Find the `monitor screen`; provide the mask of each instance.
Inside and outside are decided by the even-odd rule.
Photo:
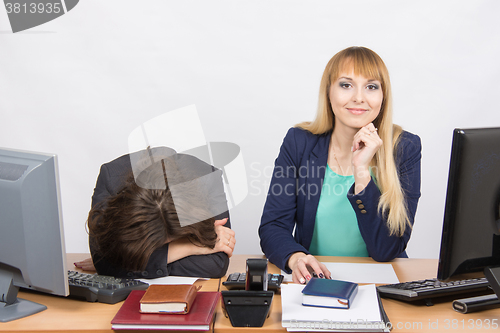
[[[69,292],[66,265],[66,257],[63,232],[57,160],[55,155],[0,148],[0,296],[0,321],[4,322],[16,319],[44,310],[45,306],[17,298],[18,288],[26,288],[46,293],[67,296]]]
[[[446,280],[454,275],[482,270],[488,266],[500,264],[500,128],[481,128],[477,129],[454,129],[452,147],[443,226],[437,279]]]

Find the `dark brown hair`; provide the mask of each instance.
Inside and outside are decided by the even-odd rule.
[[[157,162],[142,172],[138,181],[130,174],[123,189],[109,199],[94,206],[89,213],[87,222],[89,233],[97,247],[97,252],[111,263],[130,271],[144,270],[152,253],[169,241],[184,237],[197,246],[206,247],[213,249],[217,240],[214,224],[215,219],[211,218],[182,227],[176,210],[188,211],[208,209],[206,201],[196,188],[189,189],[189,183],[183,190],[189,200],[175,199],[175,205],[164,171],[164,165],[160,166]],[[173,168],[170,166],[168,182],[174,181],[179,182],[179,177],[183,177],[181,173],[172,172]],[[137,184],[160,184],[162,181],[165,186],[153,186],[154,190]],[[192,202],[197,202],[194,208]]]

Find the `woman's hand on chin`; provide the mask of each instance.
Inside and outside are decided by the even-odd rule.
[[[377,130],[373,124],[373,122],[361,128],[356,134],[355,134],[352,147],[353,153],[352,160],[352,164],[354,168],[360,168],[369,167],[370,163],[373,158],[375,154],[380,148],[383,142],[379,136]]]
[[[361,193],[371,180],[370,164],[376,153],[380,148],[382,146],[383,142],[379,136],[377,130],[374,125],[370,123],[359,130],[354,137],[352,149],[353,150],[352,159],[353,174],[355,179],[355,194]]]

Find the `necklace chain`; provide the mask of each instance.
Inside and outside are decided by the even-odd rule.
[[[333,144],[332,145],[332,150],[334,158],[337,163],[339,167],[339,169],[343,176],[343,171],[341,166],[336,156],[335,150]]]

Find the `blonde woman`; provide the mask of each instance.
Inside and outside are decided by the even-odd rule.
[[[330,278],[331,274],[325,266],[316,259],[313,255],[346,256],[369,256],[378,261],[388,261],[398,257],[407,257],[405,250],[409,240],[420,194],[420,173],[421,145],[419,137],[403,130],[392,122],[391,87],[387,68],[382,60],[375,52],[363,47],[350,47],[336,54],[327,64],[321,82],[317,115],[313,121],[299,124],[289,130],[285,138],[276,161],[273,175],[259,230],[262,250],[269,260],[292,275],[294,282],[303,283],[311,279],[312,271],[320,277]]]

